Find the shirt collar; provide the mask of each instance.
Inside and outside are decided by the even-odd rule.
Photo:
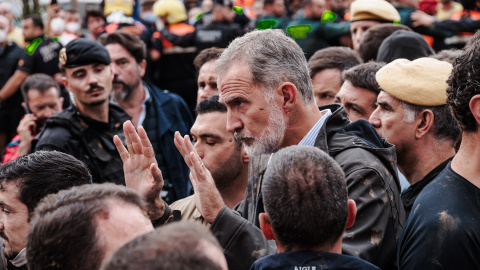
[[[316,138],[321,128],[324,124],[326,120],[332,113],[330,109],[326,109],[321,111],[323,115],[311,129],[299,143],[298,145],[313,146],[314,146]]]

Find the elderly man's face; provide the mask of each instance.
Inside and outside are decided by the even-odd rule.
[[[227,117],[227,130],[234,133],[236,138],[241,140],[247,153],[252,156],[275,152],[279,147],[283,140],[287,126],[282,109],[283,96],[273,94],[273,100],[267,100],[264,94],[265,90],[254,84],[251,78],[248,64],[241,62],[230,67],[227,72],[218,78],[218,83],[221,99],[228,108]],[[275,89],[269,89],[271,92]]]
[[[397,156],[402,156],[402,153],[407,151],[411,143],[415,138],[415,126],[412,122],[415,120],[405,116],[406,115],[404,106],[396,99],[384,91],[381,91],[377,98],[377,102],[378,106],[375,111],[371,115],[369,121],[373,126],[381,137],[386,139],[396,147]]]
[[[2,183],[0,190],[0,205],[1,209],[0,218],[0,237],[3,238],[4,254],[6,258],[11,260],[15,258],[21,250],[25,248],[27,240],[29,221],[28,222],[29,215],[27,206],[18,199],[19,188],[13,183]]]

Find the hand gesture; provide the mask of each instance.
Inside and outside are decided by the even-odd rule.
[[[174,141],[177,148],[183,157],[191,171],[190,175],[190,179],[195,191],[195,199],[196,207],[208,223],[212,223],[218,215],[220,211],[225,204],[217,188],[210,172],[204,165],[193,146],[188,135],[182,138],[179,132],[176,132]]]
[[[411,13],[410,17],[412,21],[412,26],[415,27],[421,26],[430,27],[432,26],[434,21],[434,17],[427,14],[422,11],[418,10],[412,13]]]
[[[33,136],[32,132],[36,129],[37,125],[35,121],[38,119],[32,114],[26,114],[19,123],[18,127],[17,128],[17,132],[20,136],[20,142],[19,146],[17,150],[17,155],[22,156],[28,154],[33,138]]]
[[[153,148],[143,127],[139,127],[137,133],[131,121],[126,121],[123,126],[126,140],[127,147],[126,149],[118,136],[114,136],[114,142],[120,155],[124,165],[125,182],[127,187],[131,188],[139,192],[148,204],[148,213],[151,219],[155,220],[163,216],[165,209],[165,205],[160,195],[164,184],[163,178],[155,157]]]

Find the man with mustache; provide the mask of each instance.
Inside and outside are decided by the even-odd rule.
[[[181,199],[189,195],[188,175],[189,171],[181,156],[173,145],[174,131],[178,130],[187,134],[193,124],[193,119],[187,106],[183,99],[178,95],[166,92],[141,79],[145,75],[146,65],[146,50],[145,45],[137,35],[121,31],[117,31],[101,37],[98,41],[103,44],[107,50],[112,61],[113,85],[113,98],[132,118],[132,122],[136,127],[140,126],[144,127],[155,151],[155,157],[162,172],[163,178],[166,183],[163,196],[168,203]]]
[[[123,139],[122,123],[131,118],[120,107],[109,102],[112,89],[112,83],[114,75],[110,65],[111,61],[108,51],[100,44],[92,40],[82,38],[78,38],[68,44],[65,48],[60,51],[59,58],[63,75],[63,84],[75,95],[75,105],[56,115],[47,120],[45,129],[39,135],[35,150],[56,150],[70,154],[85,163],[89,167],[94,183],[111,182],[124,185],[123,165],[120,157],[113,142],[113,136],[118,135]]]
[[[21,92],[25,101],[21,103],[27,113],[20,122],[17,128],[17,134],[7,146],[1,162],[6,163],[21,156],[28,154],[30,149],[32,140],[40,131],[43,127],[47,119],[51,117],[55,113],[62,110],[63,98],[59,95],[61,94],[59,85],[55,82],[53,78],[45,74],[33,74],[28,77],[21,86]]]

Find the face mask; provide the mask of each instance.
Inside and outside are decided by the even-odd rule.
[[[65,23],[63,19],[57,17],[57,18],[52,19],[50,25],[51,30],[53,31],[55,35],[60,35],[64,32],[65,28]]]
[[[65,27],[67,32],[74,34],[78,32],[80,28],[81,27],[79,23],[72,22],[68,22],[70,23],[67,23]]]
[[[148,13],[144,13],[143,18],[144,22],[150,24],[155,23],[156,19],[156,17],[153,13],[149,12]]]
[[[7,39],[7,32],[4,30],[0,30],[0,43],[2,43],[6,41]]]

